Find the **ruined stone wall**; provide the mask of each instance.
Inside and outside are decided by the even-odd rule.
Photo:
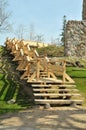
[[[86,20],[86,0],[83,0],[83,4],[82,15],[82,20]]]
[[[86,21],[75,21],[71,20],[73,21],[68,21],[66,28],[66,32],[65,36],[66,34],[65,39],[66,37],[65,41],[66,39],[65,44],[65,52],[66,56],[74,56],[81,57],[86,56]]]

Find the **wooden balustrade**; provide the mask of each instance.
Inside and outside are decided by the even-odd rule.
[[[21,77],[21,79],[24,79],[26,76],[28,79],[28,81],[34,81],[32,80],[38,81],[43,78],[43,79],[48,78],[53,79],[57,81],[59,78],[57,77],[60,77],[63,83],[64,82],[74,82],[69,75],[66,74],[66,61],[64,60],[59,60],[55,62],[51,62],[47,56],[45,55],[41,57],[38,53],[35,48],[30,48],[29,43],[28,43],[23,40],[11,39],[7,38],[5,43],[8,50],[10,50],[12,55],[14,55],[14,57],[13,61],[18,61],[19,66],[18,64],[17,70],[22,71],[24,71],[24,73]],[[30,71],[34,70],[33,71],[33,72]]]

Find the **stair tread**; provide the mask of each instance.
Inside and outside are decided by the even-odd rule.
[[[67,100],[63,99],[35,99],[35,101],[58,101],[56,102],[63,101],[61,102],[66,101],[82,101],[84,100],[76,99],[78,100],[74,99],[70,99],[72,100],[66,99]]]
[[[43,104],[47,103],[54,104],[72,104],[70,103],[82,104],[83,102],[83,100],[79,100],[81,99],[77,100],[73,99],[74,100],[70,99],[72,100],[59,99],[60,100],[54,99],[35,99],[35,103],[38,104]]]
[[[74,94],[70,94],[66,93],[68,94],[64,93],[66,94],[62,93],[64,94],[54,93],[34,93],[34,96],[82,96],[79,94],[72,93]]]
[[[49,87],[53,86],[62,87],[76,87],[76,85],[54,85],[48,84],[50,85],[46,84],[47,85],[43,84],[33,84],[32,87]]]
[[[62,91],[69,91],[78,92],[80,90],[76,89],[59,89],[47,88],[48,89],[44,88],[46,89],[42,88],[36,88],[32,90],[35,91],[59,91],[57,92]]]

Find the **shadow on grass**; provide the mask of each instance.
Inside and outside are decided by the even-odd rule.
[[[5,77],[4,75],[2,79],[4,83],[4,85],[1,90],[0,93],[0,100],[4,102],[5,103],[2,107],[1,105],[0,111],[1,111],[0,113],[11,112],[19,111],[20,109],[31,108],[32,105],[33,107],[34,101],[32,88],[29,84],[28,85],[26,81],[21,81],[21,84],[18,84],[14,81],[8,77],[7,78],[8,81],[6,83]],[[7,104],[8,101],[12,99],[15,99],[16,102],[13,104]],[[14,108],[15,106],[15,110]]]

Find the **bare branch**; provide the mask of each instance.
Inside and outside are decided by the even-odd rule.
[[[5,11],[5,9],[8,4],[6,0],[0,0],[0,31],[1,33],[4,32],[8,31],[10,29],[10,25],[8,21],[9,17],[10,17],[10,13]]]

